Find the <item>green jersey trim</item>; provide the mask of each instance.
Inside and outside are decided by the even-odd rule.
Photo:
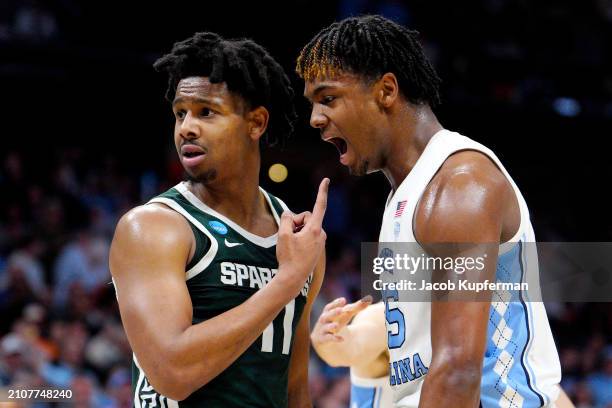
[[[196,226],[189,222],[188,224],[191,228],[194,235],[195,241],[195,247],[194,254],[192,258],[186,266],[186,270],[189,270],[195,266],[199,260],[199,254],[205,254],[207,251],[209,245],[209,241],[208,237],[203,234]]]
[[[133,352],[133,361],[138,371],[138,377],[137,384],[134,390],[134,400],[133,398],[134,408],[145,408],[159,406],[162,408],[179,408],[179,403],[176,401],[157,393],[149,383],[146,376],[139,363],[135,354]]]
[[[254,244],[264,248],[269,248],[277,244],[278,232],[268,237],[261,237],[246,230],[230,219],[209,207],[195,196],[187,187],[184,183],[179,183],[174,188],[180,193],[194,206],[200,210],[213,216],[221,220],[246,239]],[[280,225],[280,218],[267,192],[260,187],[259,187],[266,200],[278,227]]]
[[[278,212],[280,211],[279,215],[282,214],[283,211],[291,211],[288,207],[284,202],[284,201],[279,198],[268,193],[264,191],[269,197],[274,198],[278,206],[280,206],[280,209],[275,210]],[[273,207],[276,208],[276,206]]]
[[[211,244],[206,254],[201,258],[199,262],[186,272],[186,281],[197,275],[206,269],[214,259],[218,250],[218,242],[206,228],[176,201],[162,197],[156,197],[149,201],[149,203],[160,203],[166,205],[180,214],[194,225],[207,236]]]

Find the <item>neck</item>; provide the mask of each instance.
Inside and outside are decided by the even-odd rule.
[[[249,231],[257,218],[268,212],[266,201],[259,189],[259,182],[260,160],[257,153],[257,159],[250,163],[246,163],[232,170],[233,175],[219,179],[206,184],[190,181],[188,187],[201,201],[211,208],[227,217]]]
[[[386,159],[382,171],[395,191],[401,183],[414,167],[429,141],[437,132],[443,128],[428,105],[418,106],[407,104],[397,112],[397,118],[391,122],[391,126],[389,138],[390,142]]]

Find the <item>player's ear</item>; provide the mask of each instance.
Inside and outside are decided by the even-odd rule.
[[[383,75],[377,82],[376,87],[377,96],[377,100],[382,108],[385,109],[391,107],[397,98],[399,94],[399,87],[398,82],[396,76],[392,73],[388,72]]]
[[[250,138],[255,141],[259,140],[266,130],[268,124],[269,118],[269,113],[267,109],[262,106],[253,109],[247,114],[248,126],[248,133]]]

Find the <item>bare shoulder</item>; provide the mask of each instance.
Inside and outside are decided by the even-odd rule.
[[[117,225],[111,248],[110,259],[111,271],[114,276],[126,269],[124,266],[138,262],[142,263],[149,262],[159,263],[161,258],[167,257],[183,264],[189,255],[191,250],[193,239],[193,234],[186,220],[178,213],[162,205],[150,204],[134,208],[121,217]]]
[[[149,204],[136,207],[124,214],[119,221],[116,228],[114,240],[125,238],[148,241],[152,241],[172,239],[185,233],[190,231],[189,227],[185,219],[178,213],[161,204]]]
[[[425,193],[432,194],[445,191],[445,186],[449,189],[457,188],[464,189],[473,185],[477,185],[488,190],[499,190],[510,186],[506,178],[502,172],[492,160],[482,152],[471,150],[464,150],[449,156],[432,179]]]
[[[426,188],[417,207],[415,218],[415,234],[419,242],[469,242],[482,232],[479,228],[488,226],[487,222],[503,218],[507,203],[514,195],[512,187],[503,173],[489,157],[478,151],[466,150],[451,155],[444,163]],[[494,236],[496,232],[492,231],[491,240],[500,238]]]

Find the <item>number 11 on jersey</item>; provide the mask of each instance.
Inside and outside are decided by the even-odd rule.
[[[283,322],[283,341],[282,354],[288,355],[290,350],[292,335],[292,328],[295,306],[295,299],[292,299],[285,307],[285,312]],[[274,321],[273,320],[266,328],[262,334],[262,343],[261,352],[273,352],[274,327],[273,325]]]

